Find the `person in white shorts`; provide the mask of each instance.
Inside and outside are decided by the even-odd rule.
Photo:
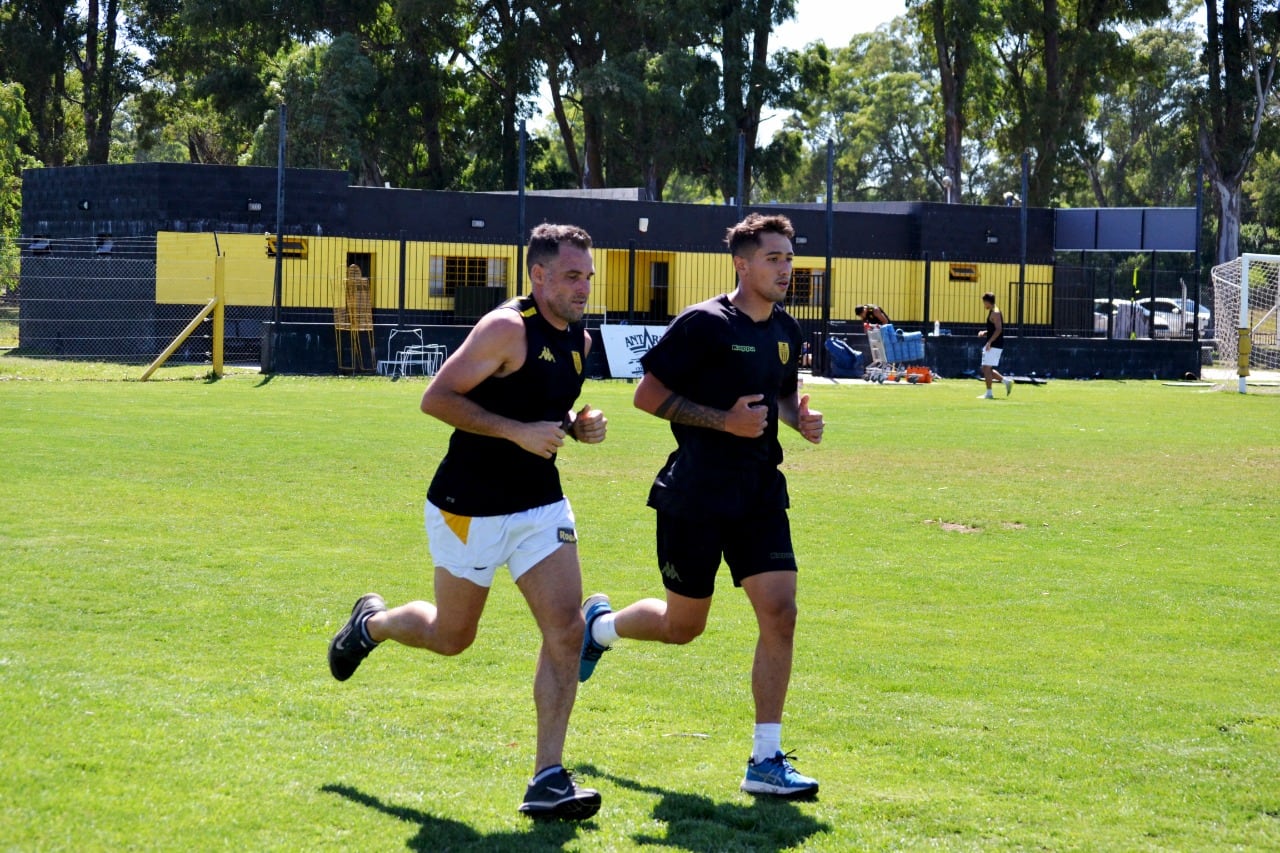
[[[417,600],[390,609],[376,592],[362,596],[329,646],[332,676],[344,682],[376,646],[384,640],[454,656],[471,646],[497,569],[505,564],[532,612],[543,637],[533,680],[537,728],[534,772],[519,810],[530,817],[581,820],[593,816],[601,805],[598,791],[578,786],[562,764],[569,717],[576,698],[579,654],[585,624],[579,608],[582,588],[574,515],[562,491],[555,459],[568,437],[591,445],[605,440],[606,418],[588,405],[574,414],[591,340],[582,323],[594,273],[590,236],[577,226],[541,224],[532,231],[527,255],[532,294],[512,299],[482,317],[458,350],[444,362],[422,396],[421,410],[453,427],[448,449],[429,486],[424,515],[434,566],[435,603]]]
[[[996,298],[994,292],[983,293],[982,300],[987,310],[986,328],[979,332],[979,336],[985,337],[985,343],[982,351],[981,362],[982,372],[987,391],[979,398],[986,399],[993,399],[993,382],[999,382],[1004,385],[1007,397],[1011,392],[1012,380],[1004,377],[997,369],[999,365],[1003,349],[1003,330],[1002,313],[996,304]]]

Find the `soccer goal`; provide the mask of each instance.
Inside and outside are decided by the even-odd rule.
[[[1215,341],[1221,358],[1226,361],[1235,361],[1239,368],[1241,392],[1245,387],[1245,380],[1250,368],[1280,370],[1280,294],[1280,255],[1246,254],[1213,268]]]

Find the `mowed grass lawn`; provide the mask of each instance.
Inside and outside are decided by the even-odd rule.
[[[800,571],[800,626],[783,743],[823,786],[817,802],[758,802],[737,790],[750,745],[752,716],[748,677],[756,629],[746,600],[723,577],[705,636],[684,647],[621,643],[578,694],[566,759],[582,781],[603,791],[602,811],[586,824],[530,824],[515,812],[532,769],[535,627],[509,577],[499,574],[475,646],[455,659],[399,647],[379,649],[346,684],[328,675],[325,646],[358,595],[376,589],[393,603],[432,596],[420,502],[449,432],[417,411],[422,381],[233,375],[214,382],[163,370],[152,383],[57,380],[16,359],[0,361],[0,848],[13,850],[222,849],[267,850],[1192,850],[1280,848],[1280,583],[1277,573],[1280,398],[1135,382],[1055,382],[984,403],[976,381],[947,380],[927,387],[809,385],[813,406],[827,415],[827,440],[816,448],[784,435]],[[559,464],[577,515],[587,591],[608,591],[616,604],[660,593],[645,493],[672,442],[666,425],[631,408],[627,382],[589,382],[583,396],[611,419],[603,446],[569,445]]]

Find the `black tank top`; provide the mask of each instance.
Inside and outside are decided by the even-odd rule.
[[[999,333],[996,332],[996,326],[993,317],[996,311],[992,310],[988,315],[986,325],[986,339],[992,349],[999,349],[1003,348],[1003,323]]]
[[[563,495],[554,457],[546,460],[509,441],[455,429],[450,438],[448,450],[428,489],[427,500],[444,511],[467,516],[486,516],[510,514],[559,501]],[[524,320],[527,343],[525,363],[510,376],[488,378],[467,393],[467,397],[489,411],[521,422],[562,421],[582,391],[584,358],[584,326],[572,323],[566,330],[557,329],[544,319],[531,295],[511,299],[495,310],[516,310]]]

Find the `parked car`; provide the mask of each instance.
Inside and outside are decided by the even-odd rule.
[[[1197,326],[1202,337],[1209,325],[1210,310],[1190,299],[1174,298],[1142,298],[1133,303],[1136,309],[1149,319],[1156,337],[1189,337]]]
[[[1147,318],[1136,309],[1134,303],[1123,299],[1094,299],[1093,327],[1095,334],[1106,336],[1110,328],[1110,336],[1114,339],[1124,339],[1135,333],[1141,337],[1146,336]]]
[[[1212,314],[1209,308],[1189,298],[1180,298],[1174,300],[1183,310],[1185,316],[1189,318],[1191,315],[1195,315],[1200,337],[1204,338],[1212,332]]]

